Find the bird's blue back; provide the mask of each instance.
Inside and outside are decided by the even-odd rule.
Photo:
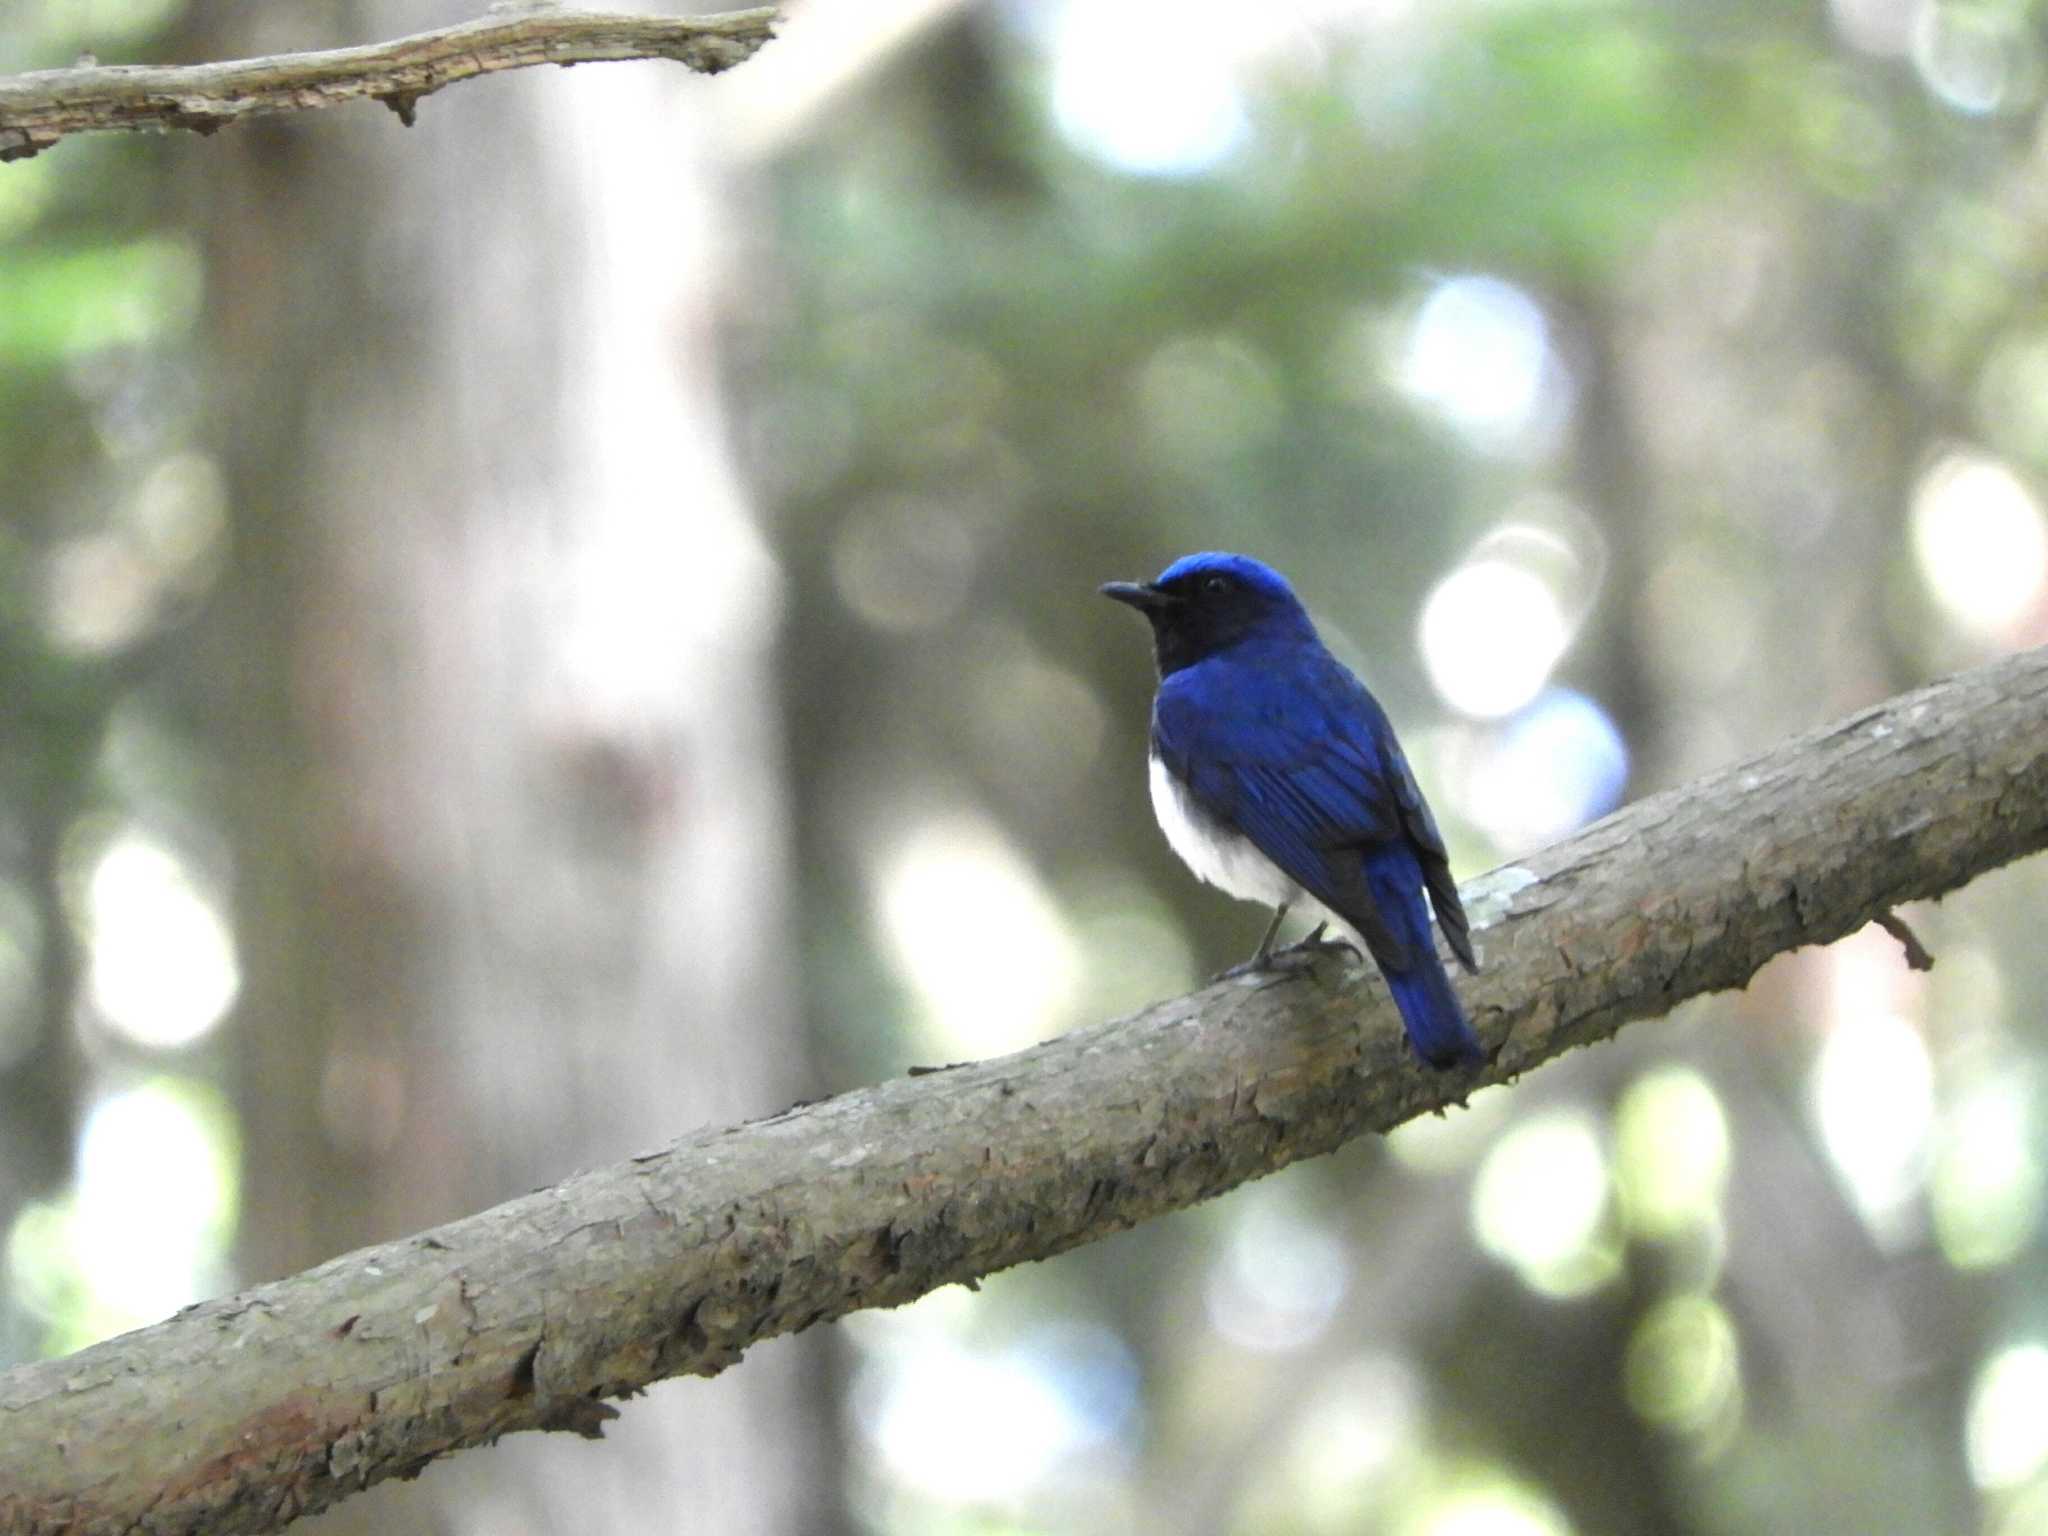
[[[1424,892],[1429,891],[1446,938],[1464,965],[1475,968],[1469,933],[1440,835],[1385,713],[1363,684],[1325,649],[1299,608],[1290,602],[1233,645],[1163,678],[1153,707],[1152,750],[1206,813],[1245,836],[1296,883],[1359,933],[1388,981],[1417,1053],[1437,1067],[1478,1060],[1483,1055],[1435,950]]]

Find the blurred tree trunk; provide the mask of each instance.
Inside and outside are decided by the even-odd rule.
[[[237,510],[235,566],[219,606],[217,695],[235,778],[241,877],[245,1279],[267,1278],[660,1142],[693,1125],[780,1109],[807,1085],[784,960],[785,828],[773,674],[775,576],[725,464],[713,371],[720,199],[698,155],[702,84],[676,72],[610,67],[477,84],[426,105],[417,130],[361,112],[238,128],[189,159],[205,186],[207,275],[219,432]],[[670,1384],[598,1446],[533,1442],[350,1502],[320,1528],[813,1531],[831,1528],[837,1488],[816,1343],[788,1341],[727,1380]],[[191,57],[335,43],[456,19],[391,4],[329,10],[330,31],[239,3],[206,7]]]
[[[27,1203],[60,1193],[71,1171],[81,1063],[72,1025],[81,983],[81,953],[65,912],[61,864],[64,837],[82,805],[104,717],[104,698],[81,687],[75,708],[64,708],[47,679],[47,660],[24,645],[0,647],[0,713],[18,726],[0,762],[0,860],[23,877],[18,885],[0,881],[0,900],[6,903],[0,942],[13,941],[26,951],[39,983],[30,1000],[6,999],[16,1011],[0,1019],[0,1232],[10,1232]],[[0,1360],[11,1362],[39,1354],[45,1325],[10,1287],[0,1283]]]

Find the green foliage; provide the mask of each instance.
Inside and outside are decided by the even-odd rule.
[[[0,249],[0,287],[9,297],[0,314],[0,353],[22,368],[33,368],[122,346],[142,346],[176,337],[192,324],[198,299],[199,267],[191,246],[174,238],[150,237],[118,245],[60,249],[32,247],[11,252]]]

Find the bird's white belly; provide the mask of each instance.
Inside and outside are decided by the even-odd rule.
[[[1244,836],[1224,828],[1197,805],[1156,755],[1149,762],[1150,795],[1156,818],[1171,847],[1196,876],[1234,896],[1276,907],[1291,904],[1303,896],[1301,888]]]

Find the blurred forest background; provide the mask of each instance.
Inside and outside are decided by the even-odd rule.
[[[0,172],[0,1355],[46,1355],[663,1142],[929,1063],[997,1053],[1175,992],[1251,950],[1264,915],[1193,884],[1156,835],[1143,790],[1146,637],[1093,589],[1205,546],[1246,549],[1282,567],[1400,724],[1468,879],[1614,807],[1957,666],[2048,638],[2048,22],[2021,0],[1312,0],[837,3],[715,82],[652,64],[528,72],[434,95],[411,131],[371,106],[168,138],[81,138]],[[1868,932],[1419,1125],[1062,1259],[759,1349],[725,1378],[667,1384],[595,1446],[525,1436],[345,1504],[309,1529],[338,1531],[1167,1532],[1533,1536],[1626,1532],[2048,1533],[2047,867],[2037,858],[1910,916],[1939,963],[1920,974]],[[470,14],[438,0],[0,0],[0,69],[221,57],[374,40]]]

